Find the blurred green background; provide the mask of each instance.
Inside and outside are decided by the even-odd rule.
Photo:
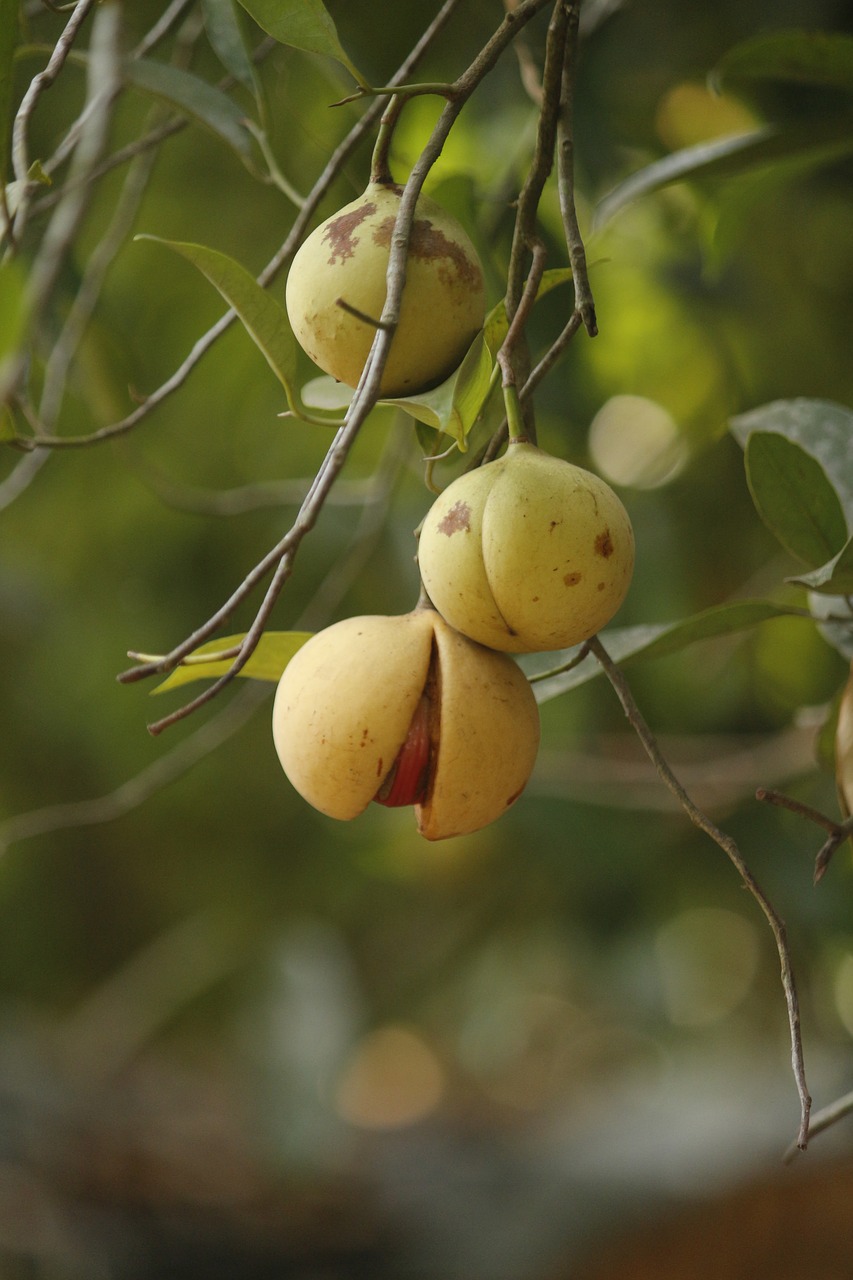
[[[330,439],[325,429],[284,419],[281,388],[247,336],[233,326],[174,393],[127,436],[106,446],[55,452],[12,502],[17,453],[0,457],[0,1277],[412,1276],[499,1280],[592,1275],[590,1259],[616,1234],[757,1181],[785,1188],[843,1177],[851,1130],[842,1123],[782,1178],[779,1161],[798,1124],[785,1011],[772,935],[723,854],[673,809],[603,680],[545,705],[541,757],[524,798],[494,827],[432,847],[417,836],[411,812],[376,809],[345,826],[312,812],[284,779],[270,742],[270,692],[243,685],[155,740],[144,727],[182,698],[116,682],[129,649],[163,653],[213,612],[287,527]],[[853,167],[843,154],[670,187],[628,206],[600,232],[589,232],[595,204],[623,178],[671,150],[761,121],[825,114],[827,101],[806,88],[769,86],[759,98],[713,97],[705,76],[739,39],[782,28],[850,31],[849,7],[831,0],[699,4],[589,4],[576,94],[578,198],[601,331],[593,342],[581,334],[536,400],[541,444],[610,478],[629,510],[638,540],[638,571],[618,624],[666,622],[730,599],[766,595],[801,601],[782,581],[796,568],[755,515],[728,417],[772,400],[806,395],[853,406]],[[815,733],[848,668],[808,622],[788,618],[631,669],[632,688],[679,776],[731,834],[788,926],[801,992],[807,1073],[818,1106],[852,1088],[853,926],[849,851],[842,851],[819,889],[810,886],[818,829],[753,799],[756,786],[777,787],[835,815],[834,780],[816,761]],[[337,494],[302,548],[272,625],[315,628],[352,613],[406,612],[417,596],[413,531],[431,499],[411,422],[379,409],[362,433]],[[121,418],[169,376],[222,309],[216,294],[189,264],[129,233],[110,271],[71,373],[57,430],[80,435]],[[219,140],[192,124],[162,145],[132,230],[211,245],[258,271],[279,247],[294,214],[282,192],[256,181]],[[428,187],[466,222],[486,261],[491,304],[500,299],[516,194],[527,167],[536,116],[510,51],[467,106]],[[351,84],[331,61],[279,46],[260,65],[276,160],[295,188],[306,192],[361,107],[328,108]],[[329,5],[345,48],[370,79],[383,84],[437,10],[433,2],[377,7],[341,0]],[[30,370],[34,382],[118,202],[126,167],[104,177],[65,267]],[[457,76],[500,21],[500,5],[464,2],[422,67],[425,79]],[[83,70],[69,64],[33,115],[31,154],[50,155],[82,105]],[[404,179],[439,109],[427,98],[406,110],[392,157]],[[715,1276],[790,1274],[757,1253],[742,1271],[756,1228],[738,1224]],[[151,106],[132,90],[116,106],[111,151],[139,136]],[[538,307],[531,341],[542,350],[565,322],[570,294],[561,288]],[[353,198],[368,178],[370,142],[348,163],[321,216]],[[52,47],[66,19],[35,3],[21,9],[28,42]],[[288,480],[283,500],[225,515],[223,493]],[[122,13],[128,49],[148,31],[166,5],[139,0]],[[199,28],[189,65],[212,83],[224,73]],[[549,188],[540,211],[555,265],[560,265],[557,196]],[[47,54],[25,50],[15,66],[17,101]],[[32,260],[45,221],[34,216],[20,260]],[[545,14],[528,33],[529,56],[540,62]],[[785,1241],[795,1215],[783,1213],[767,1238]],[[699,1245],[677,1274],[702,1276]],[[458,457],[437,465],[440,485],[459,471]],[[150,56],[169,59],[173,33]],[[228,629],[249,626],[251,604]]]

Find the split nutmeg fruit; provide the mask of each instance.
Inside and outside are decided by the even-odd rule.
[[[631,580],[634,562],[634,539],[630,520],[621,501],[606,482],[586,470],[545,453],[527,442],[515,441],[500,459],[459,476],[438,498],[426,516],[420,535],[418,557],[423,582],[434,606],[454,628],[483,645],[507,652],[530,652],[562,649],[590,638],[609,621],[621,605]]]
[[[363,194],[314,230],[295,255],[286,285],[286,308],[297,341],[318,366],[337,380],[356,387],[377,332],[370,319],[379,320],[386,298],[386,277],[392,236],[403,190],[394,184],[370,183]],[[406,396],[439,384],[457,368],[485,320],[484,276],[475,248],[461,225],[429,197],[419,197],[410,239],[399,321],[379,390],[385,398]],[[356,310],[357,316],[340,305],[341,300]]]
[[[273,736],[282,767],[296,790],[318,810],[337,819],[353,819],[374,800],[389,806],[414,805],[420,833],[430,841],[470,833],[497,819],[520,795],[534,766],[539,740],[539,715],[530,683],[512,659],[463,638],[432,609],[420,608],[401,616],[368,616],[345,619],[316,634],[293,656],[280,679],[273,710]]]

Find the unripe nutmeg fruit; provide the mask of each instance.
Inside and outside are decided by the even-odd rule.
[[[634,566],[634,539],[630,520],[620,499],[602,479],[579,467],[549,455],[526,442],[511,442],[504,457],[459,477],[439,496],[423,522],[417,555],[424,584],[434,606],[453,627],[483,645],[509,652],[531,652],[561,649],[590,638],[614,616],[627,592]]]
[[[363,194],[314,230],[295,255],[286,284],[286,308],[295,337],[312,360],[334,379],[356,387],[376,334],[374,325],[338,305],[341,299],[365,316],[378,321],[386,299],[386,277],[392,235],[403,189],[393,184],[370,183]],[[459,222],[427,196],[419,197],[410,239],[399,321],[379,389],[384,398],[405,396],[437,385],[456,369],[485,320],[484,276],[475,248]]]
[[[497,819],[520,795],[534,766],[539,740],[539,712],[529,682],[512,659],[484,648],[456,633],[433,609],[418,609],[401,617],[369,616],[346,619],[316,634],[291,658],[278,685],[273,712],[273,737],[282,767],[296,790],[318,810],[337,819],[353,819],[373,800],[390,805],[414,804],[420,833],[431,841],[472,832]]]

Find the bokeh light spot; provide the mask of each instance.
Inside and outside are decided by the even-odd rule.
[[[671,414],[662,405],[642,396],[621,394],[612,397],[604,404],[592,421],[589,434],[589,448],[595,466],[606,479],[614,484],[642,489],[658,488],[675,479],[687,460],[687,447]]]
[[[415,1031],[394,1024],[367,1034],[356,1047],[339,1080],[335,1097],[337,1111],[349,1124],[368,1129],[396,1129],[416,1123],[435,1110],[444,1092],[444,1070],[436,1054]]]

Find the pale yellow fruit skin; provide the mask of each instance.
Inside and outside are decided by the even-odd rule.
[[[499,818],[520,795],[535,764],[540,732],[538,711],[530,683],[512,660],[460,636],[431,608],[396,617],[369,616],[347,619],[313,636],[290,661],[279,682],[273,709],[273,737],[282,767],[297,791],[318,810],[337,819],[352,819],[362,812],[374,798],[406,738],[414,711],[426,687],[434,648],[439,672],[432,692],[438,704],[428,795],[415,809],[420,833],[432,841],[473,832]]]
[[[541,731],[538,710],[530,684],[518,666],[506,656],[473,643],[452,628],[433,611],[440,675],[440,735],[431,791],[423,805],[416,808],[420,833],[432,841],[481,829],[502,815],[522,793],[535,763]]]
[[[356,387],[377,331],[373,326],[337,305],[340,297],[364,315],[379,319],[384,305],[391,236],[400,203],[401,188],[372,182],[361,196],[315,229],[295,255],[286,285],[286,308],[296,338],[311,359],[324,371],[345,384]],[[484,275],[475,249],[461,225],[430,198],[422,195],[418,202],[409,248],[399,323],[382,378],[380,393],[387,398],[405,396],[437,385],[456,369],[485,320]]]
[[[283,769],[297,791],[318,810],[337,819],[353,819],[372,801],[404,741],[427,678],[433,643],[433,628],[428,612],[416,612],[398,617],[370,616],[345,619],[312,636],[289,661],[277,688],[273,712],[273,738]]]
[[[616,493],[599,477],[523,442],[511,444],[502,458],[456,479],[435,502],[422,525],[418,555],[423,582],[433,604],[453,627],[483,645],[508,652],[531,652],[563,649],[595,635],[616,614],[630,585],[634,562],[634,539],[630,519]]]

